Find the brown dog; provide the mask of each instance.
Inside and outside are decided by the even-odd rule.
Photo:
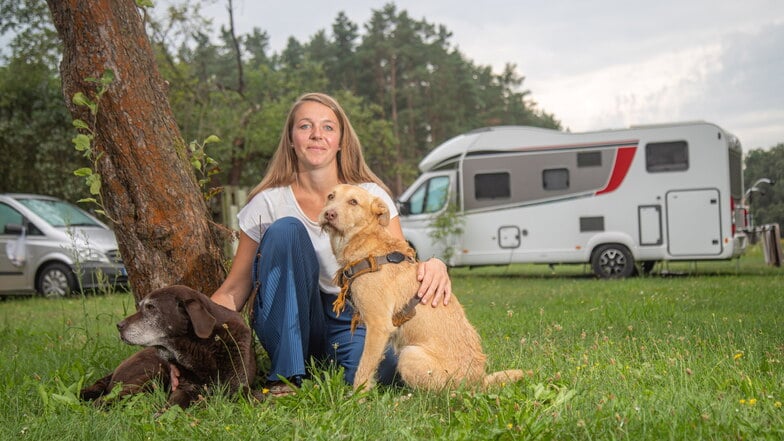
[[[522,377],[522,371],[514,370],[502,371],[487,375],[485,371],[486,358],[481,347],[479,335],[468,321],[458,300],[454,295],[447,306],[432,307],[419,304],[416,294],[420,283],[417,279],[417,266],[413,251],[406,242],[391,235],[386,226],[389,221],[389,212],[385,203],[362,188],[350,185],[339,185],[333,189],[320,216],[320,225],[330,236],[331,245],[339,263],[343,267],[336,276],[336,283],[345,288],[335,305],[337,309],[341,309],[342,295],[346,295],[367,327],[365,344],[354,382],[354,388],[371,389],[375,382],[375,374],[390,337],[398,355],[398,371],[406,384],[414,388],[435,389],[464,384],[470,387],[483,387],[507,381],[516,381]]]
[[[100,401],[118,384],[123,385],[117,397],[147,391],[158,380],[168,389],[172,380],[177,381],[177,386],[169,395],[168,404],[186,408],[211,386],[225,386],[229,393],[243,392],[248,394],[256,373],[256,362],[252,344],[252,333],[241,315],[213,302],[205,295],[185,286],[176,285],[153,291],[139,302],[138,311],[117,324],[121,339],[128,344],[148,347],[125,359],[115,370],[92,385],[81,390],[80,395],[83,399]]]

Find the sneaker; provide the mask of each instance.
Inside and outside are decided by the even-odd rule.
[[[296,394],[296,390],[301,386],[302,380],[302,376],[294,376],[284,381],[282,380],[270,381],[266,384],[262,391],[263,394],[272,397],[281,397]]]

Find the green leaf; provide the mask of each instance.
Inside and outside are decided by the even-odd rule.
[[[103,74],[101,78],[101,82],[103,85],[107,85],[111,83],[114,79],[115,75],[112,69],[106,69]]]
[[[93,105],[92,101],[88,98],[81,92],[77,92],[73,97],[72,101],[75,105],[80,106],[89,106]]]
[[[77,151],[86,151],[90,149],[91,137],[87,135],[83,134],[77,134],[72,140],[73,143]]]
[[[96,204],[98,203],[96,199],[94,198],[84,198],[77,201],[79,203],[92,203]]]
[[[83,121],[80,119],[74,119],[72,122],[73,126],[78,129],[88,129],[89,131],[89,126]]]
[[[92,175],[93,173],[92,169],[85,167],[78,169],[74,171],[74,175],[81,177],[87,177]]]
[[[52,400],[58,402],[65,404],[72,405],[78,405],[79,403],[78,399],[74,396],[70,394],[57,394],[53,393],[51,396]]]
[[[90,189],[90,194],[95,195],[99,195],[101,187],[101,178],[99,174],[94,173],[87,178]]]
[[[204,144],[212,143],[215,142],[219,142],[221,141],[219,137],[215,135],[210,135],[204,140]]]

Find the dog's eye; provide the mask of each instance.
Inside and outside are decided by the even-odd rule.
[[[330,201],[333,200],[335,196],[334,197],[334,193],[330,193],[327,197],[327,201],[328,200]]]
[[[153,304],[149,303],[145,303],[144,306],[145,309],[148,310],[154,310],[155,308],[155,306]]]
[[[351,199],[347,202],[351,205],[358,205],[358,201],[355,199]]]

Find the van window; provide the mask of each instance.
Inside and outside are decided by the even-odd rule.
[[[438,176],[425,181],[411,196],[409,200],[410,208],[409,214],[418,214],[433,213],[441,210],[446,205],[450,180],[449,176]]]
[[[646,168],[648,172],[661,172],[684,171],[689,168],[688,155],[688,145],[686,141],[669,142],[653,143],[646,144]]]
[[[511,197],[510,172],[496,172],[494,173],[477,173],[474,177],[475,200],[499,199],[508,199]]]
[[[23,218],[21,214],[17,211],[9,206],[5,204],[0,204],[0,234],[5,234],[6,226],[10,224],[19,225],[23,225]]]
[[[556,169],[545,169],[542,173],[542,185],[544,190],[563,190],[569,188],[569,171],[565,168],[558,168]]]

